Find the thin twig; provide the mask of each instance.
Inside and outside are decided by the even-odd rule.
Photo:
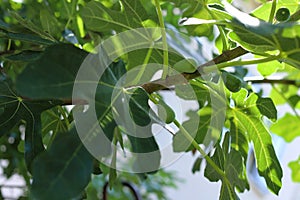
[[[253,84],[280,84],[289,85],[293,85],[297,86],[299,83],[300,82],[296,80],[282,79],[262,78],[258,77],[260,78],[254,77],[248,77],[244,78],[244,81],[249,82],[251,82]]]
[[[191,73],[184,73],[171,76],[170,76],[163,80],[162,79],[147,83],[143,84],[142,86],[148,93],[152,93],[169,87],[178,84],[182,84],[187,83],[187,81],[201,76],[201,73],[203,73],[203,68],[215,65],[221,63],[229,61],[239,57],[249,52],[241,47],[237,47],[231,50],[225,51],[220,55],[209,61],[199,66],[195,72]]]
[[[297,21],[300,19],[300,10],[296,11],[293,15],[291,15],[288,21],[290,22]]]

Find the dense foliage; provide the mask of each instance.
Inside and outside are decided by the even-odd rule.
[[[254,152],[258,172],[271,192],[278,194],[282,185],[283,172],[273,146],[271,133],[279,135],[289,142],[300,135],[298,108],[300,99],[298,92],[300,73],[300,26],[298,22],[300,15],[298,0],[281,0],[265,1],[249,15],[235,8],[230,1],[212,0],[71,0],[26,0],[22,1],[0,0],[0,56],[1,60],[0,89],[0,158],[7,163],[2,169],[7,179],[16,173],[23,177],[28,187],[24,190],[24,196],[33,199],[99,199],[107,179],[111,188],[120,188],[124,179],[146,188],[142,196],[147,199],[150,192],[154,192],[159,200],[166,198],[163,192],[164,186],[175,186],[172,182],[173,174],[164,172],[160,167],[163,158],[162,147],[157,141],[152,125],[159,125],[171,138],[173,152],[192,152],[197,155],[192,172],[200,171],[200,167],[204,166],[204,175],[211,182],[221,181],[220,200],[238,199],[238,193],[250,189],[247,177],[247,168],[250,152]],[[106,60],[110,52],[101,53],[95,68],[88,69],[85,73],[93,76],[95,69],[103,70],[100,79],[78,79],[78,73],[86,58],[98,52],[97,46],[109,41],[116,55],[107,65]],[[182,123],[170,99],[164,98],[166,92],[187,102],[192,101],[199,107],[182,114],[188,117]],[[96,157],[85,143],[80,130],[84,130],[88,141],[98,141],[102,151]],[[76,85],[87,84],[88,80],[96,84],[93,93],[90,98],[89,90],[77,95]],[[293,112],[277,118],[277,107],[287,103]],[[130,49],[131,42],[139,43],[142,37],[151,38],[151,45]],[[117,163],[124,158],[129,160],[132,173],[124,173]],[[289,165],[293,172],[293,180],[299,181],[299,161],[292,161]],[[256,88],[255,84],[270,84],[272,88],[270,95]],[[261,74],[261,80],[248,75],[248,65]],[[130,30],[128,40],[122,41],[119,34]],[[88,116],[94,112],[98,123],[87,120]],[[77,125],[83,121],[89,129],[81,129]],[[94,126],[100,127],[104,134],[99,136]],[[148,156],[125,157],[131,153]],[[280,79],[271,78],[276,73],[280,75]],[[110,155],[109,163],[102,161]],[[145,34],[138,35],[143,32],[139,28],[146,29]],[[115,191],[116,199],[120,198],[119,193]],[[208,44],[214,48],[205,48]],[[75,113],[81,113],[77,119]],[[110,143],[104,143],[105,137]]]

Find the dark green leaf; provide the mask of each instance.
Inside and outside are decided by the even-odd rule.
[[[135,123],[140,126],[144,126],[148,125],[151,121],[150,117],[149,116],[149,112],[150,108],[148,104],[149,97],[147,92],[144,89],[140,88],[135,88],[137,89],[129,90],[127,91],[131,93],[131,97],[129,102],[130,114]]]
[[[90,180],[93,167],[93,160],[89,153],[85,148],[77,135],[77,134],[74,128],[70,132],[62,134],[54,141],[50,149],[40,155],[35,160],[33,164],[33,180],[31,190],[31,197],[35,199],[71,199],[80,195]]]
[[[219,200],[239,200],[239,198],[236,194],[235,192],[227,182],[227,184],[223,183],[221,187],[220,193]]]
[[[258,98],[256,102],[256,104],[258,108],[259,109],[261,114],[267,117],[271,120],[276,121],[277,119],[277,110],[271,98]]]
[[[218,167],[223,171],[224,171],[225,161],[225,155],[226,155],[223,151],[223,150],[219,144],[217,144],[215,151],[212,157],[211,158]],[[223,177],[218,174],[218,172],[208,163],[205,169],[205,170],[204,174],[206,178],[207,178],[212,182],[216,182],[220,180],[222,180]]]
[[[290,97],[289,98],[288,100],[292,107],[296,107],[298,103],[300,100],[300,96],[298,95],[294,95]]]
[[[35,117],[38,117],[41,112],[57,105],[62,104],[61,101],[54,100],[32,101],[34,100],[25,99],[17,94],[14,90],[9,80],[0,81],[0,92],[1,90],[0,99],[0,108],[2,108],[2,115],[7,117],[0,119],[0,128],[1,136],[9,131],[21,120],[26,120],[33,129]],[[34,132],[30,133],[34,135]]]
[[[41,116],[41,112],[55,106],[60,104],[63,102],[51,100],[47,101],[34,101],[21,98],[23,97],[18,96],[11,85],[10,81],[6,80],[0,81],[0,92],[1,90],[0,99],[0,107],[3,111],[2,115],[5,116],[0,119],[0,128],[1,136],[7,133],[14,127],[22,120],[26,121],[25,138],[25,159],[27,166],[28,170],[31,171],[31,165],[34,158],[40,153],[44,150],[41,132],[42,132],[40,114]]]
[[[5,57],[6,60],[15,61],[19,61],[28,62],[36,60],[41,56],[41,52],[31,51],[23,51],[21,52],[16,54],[10,55]]]
[[[225,71],[222,71],[222,78],[224,82],[226,87],[232,92],[238,92],[241,88],[242,84],[242,80],[238,77],[232,74]]]
[[[10,27],[10,26],[0,19],[0,29],[2,29],[7,31]]]
[[[163,100],[160,100],[158,104],[157,103],[158,112],[158,116],[164,121],[168,124],[172,123],[175,119],[175,113],[172,108],[167,105]]]
[[[28,170],[31,171],[32,167],[32,163],[33,161],[36,157],[38,155],[45,150],[42,139],[42,135],[41,133],[42,129],[41,124],[41,119],[40,114],[31,114],[27,120],[26,128],[25,133],[25,159]]]
[[[43,38],[51,41],[55,41],[55,40],[50,34],[45,32],[38,26],[28,19],[25,19],[16,12],[12,11],[14,12],[10,12],[11,16],[17,20],[19,24],[36,34]]]
[[[244,189],[249,189],[249,187],[246,176],[246,171],[245,166],[243,163],[243,159],[240,153],[237,151],[233,149],[232,149],[230,153],[227,156],[225,160],[225,171],[226,175],[232,186],[238,188],[238,190],[242,192],[246,190]]]
[[[44,9],[43,8],[40,12],[40,19],[42,27],[44,31],[52,36],[56,36],[56,35],[60,34],[61,30],[60,32],[59,26],[58,28],[59,23],[53,14],[51,14],[48,10]]]
[[[240,191],[244,191],[245,189],[249,189],[249,187],[246,176],[246,172],[242,156],[239,152],[233,149],[228,149],[230,141],[230,134],[226,133],[223,143],[222,147],[217,143],[215,151],[211,158],[219,169],[224,172],[224,176],[222,176],[216,171],[214,167],[207,163],[204,174],[206,178],[207,178],[211,181],[217,181],[222,180],[222,185],[220,193],[220,199],[238,199],[238,198],[235,192],[235,187]]]
[[[18,40],[26,42],[29,42],[35,44],[48,45],[52,45],[56,43],[50,40],[46,39],[45,39],[35,35],[22,33],[13,33],[9,32],[5,33],[6,32],[0,32],[0,38],[5,38],[13,40]]]
[[[152,136],[146,138],[142,138],[137,135],[137,137],[127,135],[130,141],[132,148],[133,153],[138,153],[138,154],[133,167],[136,172],[146,172],[151,173],[155,172],[159,169],[160,163],[161,155],[159,151],[159,147],[154,137]],[[147,134],[152,134],[150,129],[149,129]]]
[[[67,122],[63,119],[58,107],[57,107],[50,109],[43,112],[41,116],[42,123],[42,127],[43,143],[48,146],[48,145],[52,145],[51,144],[58,133],[65,132],[67,132],[68,129]]]
[[[28,64],[23,72],[18,76],[16,86],[17,90],[21,95],[32,98],[37,99],[58,98],[62,98],[70,99],[72,95],[73,87],[77,72],[87,54],[87,53],[71,45],[65,44],[58,44],[49,47],[45,50],[39,59],[35,61]],[[32,80],[34,80],[34,84],[33,84]]]
[[[205,84],[198,80],[192,80],[191,82],[190,80],[190,85],[176,85],[175,89],[176,93],[177,96],[183,99],[188,100],[196,100],[198,101],[200,105],[198,106],[202,107],[210,99],[210,95],[209,90]]]
[[[209,131],[210,130],[211,114],[210,112],[204,113],[202,113],[204,114],[199,116],[198,113],[190,112],[189,114],[191,115],[190,119],[182,124],[182,125],[186,130],[194,139],[198,144],[204,143],[204,139]],[[176,152],[189,151],[193,149],[195,148],[191,145],[191,142],[187,139],[186,138],[183,133],[179,130],[175,135],[173,138],[173,150]]]
[[[200,171],[200,169],[203,158],[198,157],[194,163],[192,170],[192,173],[194,173],[198,171]]]
[[[285,8],[279,8],[276,12],[275,19],[276,17],[276,20],[280,22],[288,20],[290,17],[290,13],[289,9]]]

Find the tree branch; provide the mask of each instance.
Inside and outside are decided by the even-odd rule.
[[[291,14],[289,21],[288,19],[289,22],[298,21],[300,18],[300,10],[296,11],[292,16]]]
[[[253,84],[280,84],[291,85],[295,85],[295,86],[299,85],[299,81],[297,80],[280,79],[270,79],[262,78],[251,77],[247,78],[244,78],[244,81],[249,82],[251,82]]]
[[[190,80],[201,76],[202,71],[203,73],[203,68],[215,65],[221,63],[229,61],[239,57],[249,52],[241,47],[236,47],[236,48],[224,52],[220,55],[209,61],[199,66],[195,72],[191,73],[184,73],[171,76],[170,76],[163,80],[162,79],[147,83],[143,84],[142,86],[148,93],[152,93],[159,90],[165,89],[173,85],[178,84],[182,84],[187,83],[189,79]]]

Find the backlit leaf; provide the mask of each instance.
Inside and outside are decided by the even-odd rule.
[[[288,164],[288,165],[292,172],[292,180],[295,182],[300,182],[300,158],[299,156],[298,160],[293,161]]]
[[[256,161],[259,174],[265,178],[267,186],[270,190],[277,195],[281,187],[282,171],[280,164],[278,160],[274,149],[272,143],[271,137],[268,131],[259,119],[250,115],[246,114],[239,110],[235,109],[232,111],[233,115],[237,120],[239,126],[243,127],[243,129],[247,130],[247,133],[251,141],[253,142]]]
[[[286,113],[286,115],[278,120],[277,123],[273,124],[270,129],[273,133],[282,137],[286,142],[290,142],[294,140],[296,137],[300,136],[300,129],[299,125],[300,119],[296,116],[289,114],[291,113]]]

